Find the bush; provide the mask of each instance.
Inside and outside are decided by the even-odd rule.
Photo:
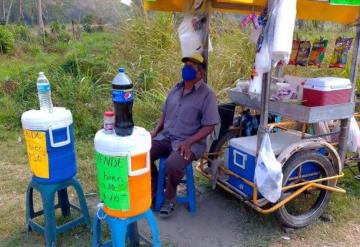
[[[3,26],[0,26],[0,53],[1,53],[5,54],[10,52],[14,47],[15,42],[14,35],[8,30]]]
[[[87,24],[91,25],[93,24],[95,20],[95,16],[92,14],[88,14],[83,17],[85,18],[82,18],[81,23],[83,24]]]
[[[51,33],[58,34],[60,31],[61,30],[61,26],[59,22],[57,21],[55,21],[51,23],[50,26]]]
[[[58,40],[62,42],[68,43],[71,39],[71,35],[67,32],[65,31],[61,31],[58,36]]]
[[[99,17],[96,21],[96,31],[101,32],[105,31],[104,30],[104,23],[102,19],[100,18]]]
[[[30,34],[29,28],[24,25],[9,25],[7,26],[6,26],[9,31],[11,31],[14,36],[15,40],[20,41],[30,41],[31,37],[31,32]]]
[[[27,53],[32,54],[30,55],[35,56],[41,52],[41,50],[38,44],[36,43],[28,42],[30,43],[23,44],[23,46],[22,47],[24,52]]]
[[[84,31],[88,33],[90,33],[94,32],[94,30],[92,26],[94,24],[95,20],[95,16],[91,14],[87,14],[81,21],[83,28]]]

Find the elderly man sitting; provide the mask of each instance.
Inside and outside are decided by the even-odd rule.
[[[152,190],[154,195],[156,191],[158,172],[154,162],[161,157],[167,156],[166,167],[166,171],[167,179],[165,191],[165,202],[160,211],[160,216],[168,217],[173,214],[175,207],[177,186],[180,182],[184,175],[185,167],[192,161],[200,158],[206,149],[206,137],[213,131],[215,126],[219,123],[219,117],[216,98],[215,94],[203,80],[204,72],[204,60],[200,53],[192,55],[194,56],[182,58],[184,65],[182,69],[182,76],[183,80],[174,86],[169,93],[161,110],[162,114],[156,128],[151,132],[152,138],[151,158],[152,170]]]

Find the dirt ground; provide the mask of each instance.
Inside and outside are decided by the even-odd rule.
[[[284,229],[278,225],[274,216],[263,216],[248,207],[224,192],[220,188],[213,191],[206,186],[198,188],[197,195],[197,212],[194,216],[189,213],[184,205],[177,205],[176,211],[172,218],[166,219],[160,218],[155,212],[160,231],[162,243],[166,246],[187,247],[223,247],[246,246],[317,246],[321,247],[340,246],[360,246],[360,222],[353,222],[339,225],[334,219],[327,221],[320,219],[312,225],[306,228],[298,230]],[[150,239],[149,227],[145,221],[141,221],[139,225],[139,231]],[[96,198],[92,198],[90,204],[95,211],[97,202]]]
[[[197,212],[193,217],[183,205],[178,205],[174,217],[165,220],[158,217],[158,223],[163,246],[186,247],[196,247],[271,246],[317,246],[322,247],[329,246],[360,246],[360,183],[354,179],[348,172],[339,185],[347,190],[347,194],[333,194],[327,210],[330,220],[319,220],[304,229],[286,231],[279,226],[273,215],[262,216],[221,189],[211,190],[209,182],[197,177],[196,181],[197,195]],[[27,185],[31,177],[23,143],[19,142],[16,135],[11,135],[6,142],[0,142],[0,247],[33,247],[44,246],[44,237],[32,232],[26,239],[25,226],[25,196]],[[94,214],[98,200],[96,196],[97,185],[94,160],[89,151],[93,143],[78,143],[79,170],[78,177],[88,198],[88,203],[92,216]],[[57,247],[86,247],[91,246],[91,231],[83,227],[79,228],[58,236]],[[139,225],[140,232],[150,237],[148,225],[142,221]],[[74,194],[70,192],[71,201],[75,201]],[[40,201],[38,195],[36,201]]]

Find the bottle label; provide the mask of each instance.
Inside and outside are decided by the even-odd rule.
[[[114,128],[114,124],[112,123],[104,123],[104,129],[107,130],[113,130]]]
[[[112,92],[112,98],[113,102],[120,103],[127,103],[132,102],[134,98],[134,94],[132,89],[128,90],[119,90],[113,89]]]
[[[46,83],[42,84],[38,83],[40,84],[37,84],[37,88],[38,92],[42,93],[46,93],[50,91],[50,84]]]

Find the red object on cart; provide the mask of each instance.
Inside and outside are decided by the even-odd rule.
[[[303,95],[304,105],[310,107],[319,106],[332,105],[346,103],[350,102],[350,99],[352,91],[352,87],[351,83],[349,79],[332,77],[322,77],[318,78],[312,78],[305,81]]]

